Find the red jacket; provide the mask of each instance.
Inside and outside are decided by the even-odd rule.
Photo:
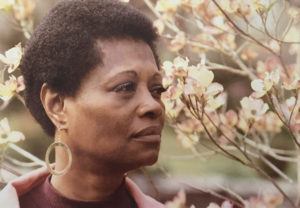
[[[44,167],[39,169],[38,169],[22,176],[8,183],[6,187],[0,192],[0,208],[20,208],[19,203],[18,196],[19,196],[31,190],[32,188],[41,183],[46,179],[49,174],[48,169]],[[152,198],[142,193],[142,192],[132,180],[126,177],[125,182],[127,188],[129,192],[137,204],[139,208],[165,208],[165,206]]]

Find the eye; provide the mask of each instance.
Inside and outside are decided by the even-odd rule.
[[[117,86],[114,90],[116,92],[132,92],[136,90],[136,84],[133,82],[128,82]]]
[[[162,93],[166,91],[166,89],[161,85],[155,87],[151,90],[152,92],[153,93],[160,96]]]

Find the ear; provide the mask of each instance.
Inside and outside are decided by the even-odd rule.
[[[44,83],[41,88],[40,94],[40,98],[45,111],[49,118],[57,128],[58,129],[66,129],[67,127],[67,118],[64,109],[64,97],[60,95],[60,94],[49,88],[49,86],[45,83]]]

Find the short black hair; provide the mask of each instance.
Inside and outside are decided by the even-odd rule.
[[[115,0],[66,0],[58,3],[43,19],[26,45],[24,55],[22,58],[20,67],[25,81],[26,88],[24,94],[26,105],[33,116],[39,123],[48,135],[54,136],[55,130],[55,126],[48,117],[42,105],[40,98],[40,94],[41,86],[45,83],[53,90],[64,96],[75,96],[82,80],[86,76],[89,71],[102,62],[101,50],[96,44],[96,40],[107,40],[129,38],[135,40],[140,40],[146,42],[151,48],[159,68],[159,62],[155,46],[155,42],[158,36],[152,26],[152,22],[143,14],[129,4],[120,2]]]

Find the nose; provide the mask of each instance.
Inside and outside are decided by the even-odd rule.
[[[148,91],[144,93],[141,95],[139,100],[140,102],[137,112],[139,117],[144,117],[152,119],[156,119],[163,116],[164,112],[164,105],[160,99],[161,98],[154,98],[150,92]]]

